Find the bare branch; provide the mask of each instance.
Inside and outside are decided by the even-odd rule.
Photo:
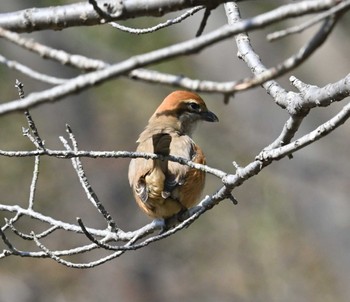
[[[39,173],[40,156],[35,156],[35,160],[33,172],[32,181],[30,187],[30,191],[28,207],[31,209],[33,208],[35,197],[35,195],[37,184]]]
[[[33,231],[32,234],[34,241],[39,248],[44,251],[45,255],[45,256],[49,257],[54,260],[60,264],[64,265],[68,267],[81,268],[85,268],[84,265],[76,264],[73,263],[65,260],[56,255],[55,254],[55,253],[51,251],[44,245],[43,245],[35,235]],[[88,267],[92,267],[94,266],[90,266]]]
[[[59,100],[72,93],[79,92],[104,81],[121,75],[129,72],[134,69],[176,57],[195,53],[213,44],[228,38],[239,33],[260,28],[289,17],[298,16],[320,10],[325,9],[333,4],[335,0],[326,0],[321,3],[318,1],[308,1],[303,3],[287,5],[276,9],[251,19],[238,22],[234,26],[230,25],[226,25],[205,35],[177,44],[141,55],[130,58],[122,62],[105,68],[105,69],[92,72],[77,77],[63,84],[41,92],[31,94],[20,102],[14,101],[0,105],[0,115],[30,107],[37,106],[45,102],[51,102]]]
[[[33,40],[22,37],[18,34],[2,28],[0,28],[0,37],[2,37],[13,43],[39,55],[39,56],[43,58],[47,58],[58,62],[64,65],[70,66],[82,70],[93,70],[102,69],[110,65],[100,60],[92,59],[81,55],[75,54],[70,54],[62,50],[58,50],[47,46]]]
[[[77,233],[82,233],[81,229],[79,226],[68,223],[62,222],[64,221],[57,220],[49,216],[44,215],[34,210],[30,209],[26,209],[21,207],[17,205],[8,205],[0,204],[0,211],[12,212],[17,214],[26,216],[48,224],[52,226],[57,226],[61,229],[72,232]],[[89,228],[88,231],[96,236],[106,237],[104,236],[108,235],[108,231],[104,230],[99,230]]]
[[[123,20],[143,16],[161,16],[167,13],[184,9],[208,4],[217,6],[217,5],[226,1],[214,0],[209,1],[203,0],[180,1],[178,0],[153,0],[131,1],[95,0],[96,5],[92,5],[88,2],[83,2],[66,5],[44,8],[27,9],[22,11],[0,14],[0,27],[2,27],[17,32],[30,32],[39,30],[50,29],[57,30],[74,26],[88,26],[102,24],[111,21]]]
[[[189,89],[189,90],[201,92],[222,93],[228,96],[235,92],[251,88],[262,83],[270,78],[276,77],[280,75],[279,73],[273,73],[275,69],[265,70],[266,74],[265,76],[257,75],[256,77],[248,78],[243,80],[224,82],[218,82],[205,80],[193,79],[180,75],[175,75],[163,73],[156,71],[139,68],[131,71],[128,75],[131,79],[145,81],[149,83],[162,84]],[[51,59],[63,64],[84,70],[93,70],[106,68],[109,64],[105,62],[78,55],[70,54],[61,50],[57,50],[41,44],[32,40],[23,38],[16,34],[0,28],[0,35],[14,43],[38,54],[43,57]],[[61,83],[68,82],[66,80],[55,78],[52,82],[47,75],[40,74],[40,80],[53,84],[56,80]],[[23,72],[27,74],[22,70],[19,71]]]
[[[4,64],[8,67],[12,69],[14,69],[34,79],[54,85],[62,84],[68,80],[64,79],[50,76],[36,71],[18,62],[11,60],[6,59],[4,56],[0,55],[0,63]]]
[[[300,80],[293,76],[290,79],[291,83],[299,90],[303,100],[301,103],[296,104],[296,106],[302,106],[308,109],[315,107],[323,107],[328,106],[334,102],[338,102],[342,100],[350,95],[350,73],[347,76],[335,83],[329,84],[321,88],[314,85],[305,84]]]
[[[32,40],[24,38],[15,33],[0,28],[0,36],[5,38],[9,41],[41,56],[41,57],[53,60],[65,65],[80,69],[85,71],[102,69],[111,65],[101,60],[92,59],[84,56],[74,54],[70,54],[62,50],[57,50]],[[231,93],[235,91],[235,88],[238,82],[237,81],[225,82],[219,82],[193,79],[180,75],[165,74],[158,71],[148,70],[139,68],[131,71],[127,76],[134,80],[140,80],[152,83],[169,85],[175,87],[181,87],[195,91],[210,92]],[[53,84],[61,84],[67,81],[66,79],[53,78],[50,80],[49,76],[40,74],[39,80]],[[34,77],[35,73],[33,75],[29,69],[30,75],[25,70],[17,69],[26,75]]]
[[[21,232],[14,227],[13,222],[9,221],[6,218],[5,220],[11,230],[15,234],[21,238],[25,240],[32,240],[34,239],[32,235],[24,234],[26,233]],[[36,234],[36,237],[40,239],[41,238],[43,238],[49,235],[54,232],[54,231],[59,229],[59,226],[57,225],[52,227],[51,227],[39,234]]]
[[[202,20],[200,24],[200,26],[196,34],[196,38],[197,37],[201,36],[204,30],[207,23],[209,17],[211,13],[212,8],[206,8],[206,9],[203,16]]]
[[[115,22],[110,22],[109,24],[118,29],[126,32],[139,35],[140,34],[144,34],[151,33],[170,26],[181,22],[187,18],[193,15],[204,8],[204,6],[197,6],[187,11],[183,14],[176,18],[167,20],[166,22],[160,23],[157,25],[149,28],[141,29],[137,29],[124,26],[119,24]]]
[[[24,114],[28,123],[29,128],[31,131],[33,135],[34,140],[33,142],[35,146],[39,149],[44,149],[44,143],[40,137],[39,134],[38,130],[32,118],[30,113],[29,113],[28,109],[24,109]],[[24,85],[18,80],[16,80],[16,84],[15,86],[18,90],[19,97],[23,100],[25,98],[24,89]]]
[[[292,34],[299,33],[312,26],[329,17],[333,15],[336,15],[340,13],[345,12],[349,9],[350,5],[350,1],[348,0],[347,1],[343,1],[339,3],[339,4],[325,12],[319,14],[315,17],[299,25],[294,26],[290,28],[272,33],[267,36],[268,41],[272,41],[283,38],[287,36]]]
[[[84,171],[82,164],[79,158],[80,157],[76,157],[71,160],[74,168],[79,178],[81,184],[84,190],[87,195],[87,197],[102,215],[108,223],[108,226],[112,232],[117,232],[117,225],[115,221],[114,221],[112,217],[104,207],[100,201],[97,195],[94,191],[89,183]],[[78,152],[78,146],[77,142],[69,125],[67,125],[67,130],[75,152]],[[71,149],[68,144],[62,137],[61,140],[68,151],[72,150]]]
[[[5,65],[10,68],[14,69],[26,75],[27,76],[39,81],[54,85],[58,85],[63,83],[67,80],[54,77],[38,72],[33,69],[18,62],[6,59],[4,56],[0,55],[0,63],[6,64]]]
[[[21,252],[16,249],[9,240],[3,231],[1,227],[0,229],[0,235],[2,239],[3,242],[5,243],[9,250],[3,250],[3,251],[0,255],[0,259],[4,257],[8,256],[12,254],[16,255],[20,255]]]
[[[281,133],[276,140],[269,145],[263,150],[269,150],[277,148],[284,145],[292,140],[292,139],[299,128],[303,120],[306,115],[306,113],[304,114],[291,116],[284,125]]]
[[[333,131],[345,122],[350,116],[350,103],[348,103],[338,114],[328,121],[318,127],[313,131],[294,141],[282,147],[266,151],[261,152],[257,157],[257,159],[264,161],[278,160],[284,157],[301,149],[325,136]]]
[[[245,90],[249,88],[255,87],[268,81],[276,78],[287,73],[292,70],[298,66],[308,58],[315,50],[322,45],[333,29],[337,19],[331,18],[326,19],[324,23],[320,29],[311,40],[294,55],[284,61],[276,66],[261,72],[257,75],[255,77],[246,79],[236,85],[235,89],[236,91]],[[281,104],[281,108],[285,108],[285,104]]]
[[[274,98],[276,103],[283,108],[286,108],[291,115],[297,115],[301,113],[296,111],[300,106],[290,106],[293,104],[302,102],[304,101],[300,98],[294,103],[289,102],[291,98],[287,98],[287,92],[275,81],[270,81],[273,77],[283,74],[288,71],[297,66],[312,54],[326,39],[335,25],[337,18],[328,18],[320,29],[310,41],[294,56],[286,60],[275,68],[267,69],[261,61],[258,55],[254,51],[250,43],[248,35],[244,33],[242,33],[236,36],[236,41],[238,48],[240,57],[244,60],[255,75],[255,78],[242,84],[244,89],[248,88],[251,84],[253,86],[257,83],[262,84],[269,94]],[[236,24],[241,22],[238,6],[234,3],[227,3],[225,6],[229,22],[229,24]],[[298,96],[294,94],[293,98],[298,98]],[[289,96],[293,95],[290,91]]]
[[[42,156],[48,156],[63,159],[80,157],[97,158],[137,158],[139,157],[149,159],[166,159],[204,171],[220,178],[224,177],[226,173],[218,169],[213,168],[206,165],[198,164],[184,158],[179,157],[170,155],[165,157],[161,155],[150,153],[139,152],[117,151],[87,151],[81,150],[77,151],[71,150],[53,150],[46,148],[45,150],[23,151],[8,151],[0,150],[0,156],[15,157],[31,157],[39,155]]]

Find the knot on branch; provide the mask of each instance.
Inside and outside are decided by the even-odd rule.
[[[95,11],[102,19],[101,18],[101,23],[104,23],[113,20],[113,19],[118,17],[122,14],[123,8],[123,1],[103,0],[89,0],[89,2],[93,7]]]

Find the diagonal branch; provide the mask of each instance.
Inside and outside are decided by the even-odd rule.
[[[9,68],[14,69],[34,79],[54,85],[58,85],[68,81],[65,79],[55,77],[45,74],[39,72],[29,67],[18,62],[13,60],[9,60],[3,56],[1,54],[0,56],[0,63],[4,64],[5,65]]]
[[[100,201],[97,195],[94,191],[89,183],[80,160],[79,157],[76,157],[71,159],[74,168],[79,178],[81,184],[88,198],[97,209],[102,215],[104,217],[108,224],[109,229],[113,232],[117,232],[117,225],[110,214],[104,207]],[[78,147],[77,142],[72,132],[71,128],[67,124],[67,131],[73,146],[73,150],[78,153]],[[68,143],[61,136],[61,140],[68,151],[72,150],[71,149]]]
[[[283,38],[287,36],[292,34],[299,33],[321,21],[332,15],[335,15],[340,13],[345,12],[350,8],[350,1],[348,0],[347,1],[343,1],[341,2],[337,5],[325,12],[319,14],[315,17],[299,25],[294,26],[290,28],[272,33],[266,36],[269,41],[272,41]]]
[[[252,78],[245,79],[240,83],[238,82],[235,86],[235,91],[246,90],[252,88],[283,75],[292,70],[301,64],[307,59],[324,43],[334,27],[338,18],[327,18],[324,22],[320,29],[305,46],[300,49],[297,53],[276,66],[265,70],[256,75]],[[285,103],[279,105],[285,108]]]
[[[313,131],[290,143],[282,147],[270,150],[262,151],[256,158],[262,161],[267,161],[278,160],[303,148],[327,135],[333,131],[347,121],[350,117],[350,103],[348,103],[338,114],[328,121],[318,127]]]

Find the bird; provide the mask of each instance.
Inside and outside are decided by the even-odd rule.
[[[152,218],[165,220],[196,205],[199,201],[205,184],[205,172],[182,164],[164,159],[133,158],[129,165],[128,179],[136,202],[143,212]],[[206,160],[202,150],[192,139],[192,135],[199,121],[218,122],[218,118],[213,112],[209,111],[203,99],[195,93],[188,91],[182,91],[178,90],[171,93],[165,98],[150,118],[147,125],[137,140],[138,145],[136,151],[141,152],[154,153],[165,157],[170,155],[184,158],[200,164],[206,164]]]

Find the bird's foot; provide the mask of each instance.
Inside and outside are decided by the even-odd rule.
[[[180,223],[186,220],[190,215],[189,216],[189,211],[186,209],[182,209],[181,211],[174,215],[168,218],[163,219],[159,219],[159,220],[163,220],[163,223],[160,230],[159,235],[160,235],[166,232]]]

